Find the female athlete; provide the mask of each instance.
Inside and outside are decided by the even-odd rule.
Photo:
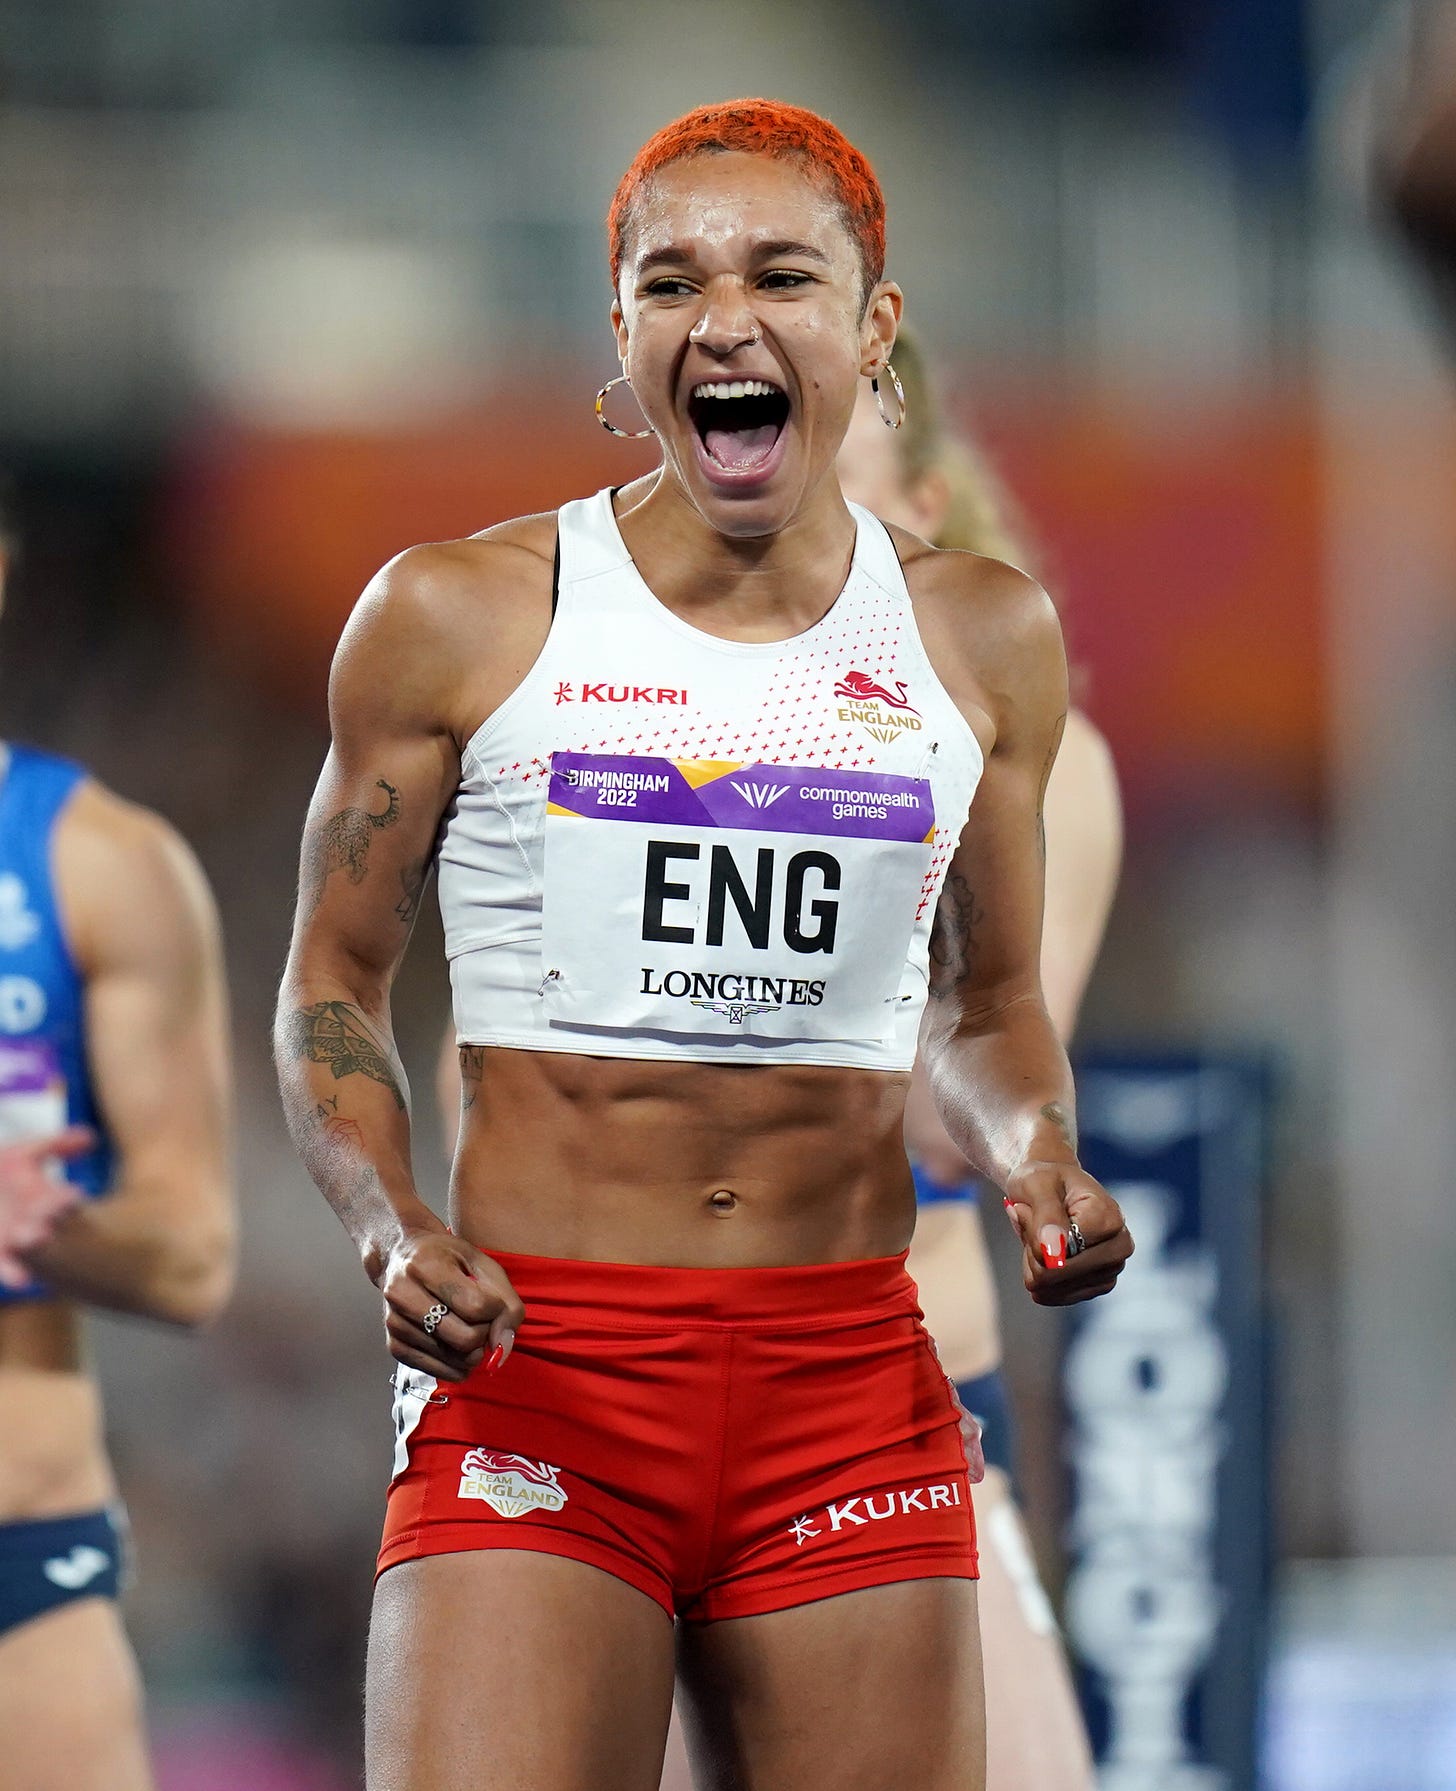
[[[906,1135],[919,1205],[908,1266],[942,1362],[984,1445],[985,1471],[973,1500],[981,1546],[978,1596],[985,1668],[988,1791],[1080,1791],[1092,1783],[1091,1753],[1049,1603],[1041,1587],[1016,1504],[1009,1408],[1001,1374],[995,1285],[973,1175],[934,1112],[921,1072],[914,1074],[907,1104]],[[995,475],[969,444],[946,433],[920,348],[902,328],[895,342],[895,366],[907,401],[904,427],[889,432],[867,386],[863,386],[836,464],[841,489],[876,515],[945,547],[985,554],[1023,568],[1030,564],[1012,506]],[[1121,856],[1121,810],[1115,771],[1105,741],[1083,713],[1073,708],[1046,791],[1047,885],[1041,964],[1044,1000],[1061,1036],[1069,1039],[1106,924]],[[453,1024],[442,1043],[437,1082],[447,1156],[456,1150],[464,1086]],[[662,1790],[690,1782],[677,1727],[673,1726]]]
[[[1054,613],[1030,579],[984,558],[940,551],[845,504],[833,469],[861,378],[885,389],[902,295],[883,275],[883,201],[868,165],[830,124],[798,109],[752,100],[691,113],[650,140],[622,181],[609,216],[617,348],[664,462],[634,486],[395,560],[367,592],[342,640],[330,688],[334,738],[305,834],[302,893],[276,1035],[285,1098],[298,1143],[381,1291],[396,1373],[396,1451],[370,1642],[365,1756],[372,1789],[473,1787],[483,1775],[553,1791],[654,1791],[678,1663],[703,1784],[946,1791],[984,1783],[975,1545],[958,1412],[925,1334],[904,1264],[915,1208],[901,1129],[917,1035],[938,1108],[958,1148],[1013,1204],[1032,1298],[1057,1305],[1108,1291],[1132,1248],[1118,1208],[1076,1162],[1070,1072],[1040,994],[1041,800],[1066,709],[1065,671]],[[441,886],[458,1030],[472,1082],[445,1228],[417,1192],[387,996],[442,822]]]

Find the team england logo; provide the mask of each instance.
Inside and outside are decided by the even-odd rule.
[[[28,908],[28,896],[26,886],[15,873],[0,874],[0,949],[15,951],[23,948],[35,939],[40,929],[40,918]]]
[[[477,1448],[469,1451],[463,1459],[459,1495],[460,1499],[480,1499],[503,1517],[513,1518],[535,1511],[559,1511],[568,1500],[557,1478],[560,1469],[516,1454]]]
[[[871,737],[886,743],[894,740],[902,731],[919,731],[922,726],[918,710],[909,702],[906,682],[896,679],[894,691],[860,670],[851,670],[841,675],[834,686],[833,696],[844,700],[837,713],[839,720],[863,725]]]

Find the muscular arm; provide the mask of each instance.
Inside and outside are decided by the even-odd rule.
[[[76,1204],[25,1261],[57,1293],[94,1304],[183,1324],[201,1323],[219,1312],[230,1291],[234,1269],[235,1227],[231,1164],[231,1103],[226,998],[216,913],[204,877],[188,849],[166,824],[91,784],[81,788],[61,819],[56,838],[56,883],[70,943],[84,978],[88,1059],[98,1104],[117,1151],[117,1182],[105,1200]]]
[[[521,1308],[499,1268],[448,1230],[417,1189],[411,1163],[408,1091],[391,1030],[390,992],[431,862],[440,819],[459,784],[461,742],[523,676],[545,634],[520,621],[535,583],[548,614],[552,536],[541,549],[526,523],[525,544],[472,542],[412,550],[384,570],[361,599],[340,643],[330,684],[332,743],[308,816],[303,843],[298,908],[275,1028],[275,1051],[287,1120],[307,1168],[353,1239],[367,1273],[384,1294],[389,1345],[399,1360],[447,1379],[461,1380],[489,1348],[506,1352]],[[421,1323],[435,1304],[451,1311],[438,1327]],[[467,681],[486,658],[490,667],[473,687]]]
[[[431,582],[440,576],[428,550],[416,550],[384,571],[361,599],[338,650],[330,686],[332,743],[310,806],[302,846],[298,905],[275,1027],[275,1050],[288,1123],[306,1166],[345,1226],[374,1278],[405,1229],[444,1229],[417,1191],[411,1166],[408,1091],[392,1034],[389,991],[409,937],[442,814],[459,780],[459,748],[450,726],[457,695]]]
[[[1068,716],[1066,730],[1045,792],[1044,809],[1046,848],[1044,921],[1040,960],[1042,989],[1048,1011],[1064,1045],[1072,1039],[1083,995],[1102,942],[1120,869],[1122,838],[1121,806],[1115,769],[1105,741],[1086,717],[1074,709]],[[952,1185],[973,1173],[942,1125],[922,1069],[918,1065],[906,1109],[906,1143],[911,1157],[937,1179]]]
[[[1025,1278],[1036,1299],[1056,1302],[1106,1291],[1131,1248],[1116,1206],[1077,1163],[1073,1087],[1069,1064],[1042,995],[1040,968],[1045,845],[1042,806],[1066,717],[1066,673],[1056,618],[1043,594],[1019,573],[977,562],[934,569],[944,584],[929,607],[932,648],[953,692],[992,735],[982,781],[948,872],[931,939],[930,996],[920,1045],[934,1102],[951,1139],[976,1170],[1001,1188],[1011,1203],[1026,1245]],[[1076,1218],[1091,1247],[1064,1269],[1056,1262],[1069,1217]],[[955,580],[974,581],[974,588],[956,590]]]

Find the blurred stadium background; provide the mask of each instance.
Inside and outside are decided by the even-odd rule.
[[[1420,279],[1368,190],[1369,123],[1393,92],[1409,14],[1367,0],[714,0],[305,0],[241,7],[224,0],[0,0],[0,463],[14,478],[25,535],[0,639],[3,732],[69,752],[184,828],[213,876],[230,938],[242,1111],[245,1273],[232,1313],[201,1341],[100,1321],[96,1339],[142,1570],[128,1609],[150,1683],[165,1791],[329,1791],[356,1782],[359,1670],[388,1446],[387,1369],[373,1296],[285,1140],[266,1055],[266,1020],[285,945],[298,826],[323,745],[327,655],[353,597],[375,566],[412,541],[466,532],[628,476],[641,460],[595,428],[590,399],[614,368],[600,217],[618,172],[650,129],[700,100],[766,92],[826,111],[873,157],[889,194],[891,267],[955,397],[1032,519],[1081,672],[1082,700],[1113,741],[1129,806],[1129,866],[1084,1026],[1088,1048],[1231,1050],[1264,1066],[1273,1095],[1261,1228],[1271,1316],[1275,1574],[1261,1747],[1267,1791],[1429,1791],[1456,1786],[1456,1099],[1456,945],[1449,900],[1456,869],[1456,430],[1451,375]],[[1018,1297],[1007,1302],[1038,1552],[1059,1584],[1067,1506],[1056,1326]],[[426,1189],[444,1190],[428,1087],[446,994],[436,924],[424,918],[397,1002]]]

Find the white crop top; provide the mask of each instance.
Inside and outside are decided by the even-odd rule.
[[[857,505],[854,559],[843,592],[818,624],[788,641],[741,644],[687,625],[651,594],[625,547],[607,490],[560,510],[558,596],[550,633],[530,673],[469,741],[439,851],[439,887],[459,1042],[627,1058],[813,1064],[905,1071],[912,1064],[927,987],[927,949],[934,906],[984,763],[976,738],[932,671],[920,640],[902,570],[885,527]]]

